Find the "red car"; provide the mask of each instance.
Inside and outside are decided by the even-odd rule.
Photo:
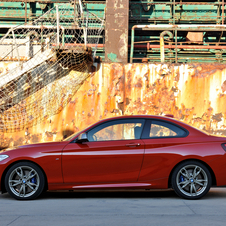
[[[164,189],[173,188],[177,194],[181,197],[189,199],[197,199],[202,197],[207,194],[211,186],[222,186],[226,185],[226,138],[208,135],[186,124],[169,117],[159,116],[148,116],[125,116],[107,119],[101,121],[76,134],[73,135],[61,142],[55,142],[26,145],[11,149],[7,149],[0,152],[0,189],[2,193],[7,192],[13,197],[17,199],[24,200],[37,198],[44,190],[112,189]]]

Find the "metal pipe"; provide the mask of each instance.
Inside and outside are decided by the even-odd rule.
[[[169,31],[163,31],[160,35],[160,48],[161,62],[162,64],[165,60],[164,53],[164,36],[167,35],[170,37],[167,39],[172,39],[173,38],[173,34]]]
[[[65,28],[62,26],[59,27],[62,29],[62,44],[64,47],[65,43]]]
[[[164,2],[155,2],[144,1],[140,2],[130,2],[130,4],[138,5],[139,4],[156,5],[156,4],[163,5],[163,4],[172,5],[176,4],[177,5],[216,5],[221,4],[223,3],[213,2]],[[55,0],[57,1],[49,0],[40,0],[40,2],[45,3],[67,3],[70,1],[66,0]],[[93,0],[88,1],[86,0],[85,3],[90,4],[104,4],[107,2],[105,1],[91,1]],[[22,2],[22,0],[1,0],[1,2]],[[27,2],[31,2],[35,3],[39,1],[37,0],[27,0]]]
[[[79,4],[81,13],[83,16],[83,10],[81,0],[79,0]]]
[[[175,62],[176,64],[178,60],[177,53],[177,47],[178,49],[177,44],[177,30],[175,30]]]
[[[218,25],[214,24],[206,25],[201,25],[195,24],[197,25],[134,25],[131,30],[131,45],[130,58],[130,62],[131,64],[133,60],[134,42],[134,38],[135,30],[136,28],[146,30],[174,30],[187,31],[189,28],[189,30],[198,31],[213,31],[220,30],[224,31],[226,29],[226,25]],[[215,47],[213,48],[211,47],[208,49],[218,49]],[[159,45],[155,45],[156,48],[161,48],[159,47],[161,46],[157,47]],[[205,49],[204,45],[203,47],[202,45],[201,48]],[[172,45],[171,44],[171,48],[176,48],[174,47],[176,46],[172,47]],[[167,48],[165,45],[164,48]],[[181,47],[184,48],[184,47],[185,46]],[[222,49],[224,49],[223,47]],[[168,47],[169,49],[169,46]]]
[[[173,24],[175,24],[175,17],[176,13],[175,12],[175,0],[172,2],[174,3],[173,6]]]
[[[42,0],[38,2],[45,3],[68,3],[68,0],[57,0],[53,2],[53,0]],[[1,0],[1,2],[22,2],[22,0]],[[39,1],[37,0],[26,0],[26,2],[33,3],[35,3]]]
[[[148,61],[148,59],[157,60],[159,60],[159,57],[148,57],[146,58],[134,58],[137,60],[144,60]],[[189,58],[188,61],[191,60],[199,60],[202,58],[195,57],[197,58],[192,57],[194,58]],[[210,58],[206,57],[205,59],[207,60],[211,60],[215,61],[217,59],[215,58]],[[178,59],[187,60],[183,57],[178,57]],[[222,58],[219,60],[226,61],[226,59],[224,58]],[[176,58],[172,58],[170,59],[174,59]]]
[[[67,48],[67,47],[76,46],[85,46],[85,44],[81,43],[77,44],[79,43],[64,43],[64,45],[63,46],[63,42],[62,43],[63,47],[64,46]],[[104,48],[105,46],[105,44],[89,44],[91,43],[87,44],[87,47],[96,47],[96,46],[100,48]],[[56,46],[58,44],[54,44],[53,42],[52,46]],[[142,47],[144,46],[143,44]],[[145,47],[146,49],[146,44]]]
[[[46,25],[39,25],[41,26],[35,25],[0,25],[0,28],[5,28],[18,29],[22,28],[27,29],[43,29],[41,28],[48,29],[54,29],[58,28],[56,26]]]
[[[0,28],[16,28],[21,29],[19,28],[29,29],[33,28],[36,29],[47,29],[52,28],[50,29],[54,29],[58,28],[56,26],[44,25],[36,26],[38,25],[0,25]],[[67,30],[76,30],[74,29],[78,30],[82,30],[83,28],[72,26],[67,26]],[[99,27],[92,27],[88,29],[92,30],[98,30],[101,28]]]
[[[56,13],[57,27],[57,44],[59,48],[59,42],[60,44],[59,37],[59,25],[60,27],[59,22],[59,9],[57,4],[56,7]]]
[[[86,47],[87,45],[87,36],[86,27],[84,27],[85,23],[84,22],[84,15],[83,8],[81,0],[79,0],[79,6],[81,14],[82,20],[82,22],[83,20],[82,25],[84,36],[84,41]],[[88,18],[87,19],[88,21]]]
[[[138,28],[144,28],[149,30],[153,30],[157,29],[162,30],[165,28],[173,29],[177,28],[178,29],[190,28],[194,28],[198,30],[201,29],[206,29],[210,28],[215,29],[224,28],[225,30],[226,26],[226,25],[209,24],[208,25],[194,24],[189,24],[177,25],[173,25],[167,24],[169,25],[135,25],[131,28],[133,29]]]
[[[27,24],[27,0],[25,0],[25,24]]]
[[[159,57],[148,57],[144,58],[135,58],[133,59],[139,60],[143,60],[154,59],[159,60]],[[207,57],[204,59],[215,60],[217,59],[215,58],[211,58]],[[189,58],[188,61],[191,59],[200,59],[202,58],[194,57],[193,58]],[[183,57],[178,57],[178,59],[182,59],[187,60]],[[221,60],[226,61],[225,57],[224,59],[223,57]],[[176,58],[172,58],[170,59],[174,59]]]
[[[217,50],[226,49],[226,46],[200,46],[196,45],[198,46],[192,45],[194,46],[190,45],[177,45],[177,48],[180,49],[215,49]],[[176,48],[176,45],[172,45],[171,44],[167,45],[164,45],[164,48],[170,49],[171,48]],[[149,49],[154,48],[160,48],[160,45],[148,45]],[[145,48],[147,47],[146,45],[142,45],[142,47],[141,46],[141,45],[138,46],[137,44],[135,47],[139,48],[143,48],[141,47]]]
[[[223,3],[219,2],[174,2],[176,1],[172,2],[164,2],[166,1],[162,2],[145,2],[141,1],[143,2],[130,2],[130,5],[137,5],[141,4],[154,5],[220,5]],[[32,0],[28,0],[30,1]]]
[[[84,29],[84,33],[85,47],[87,45],[87,41],[88,41],[87,37],[88,31],[88,23],[89,13],[87,10],[86,14],[87,12],[86,19],[86,25]]]
[[[173,34],[169,31],[164,31],[160,34],[161,35],[159,36],[164,38],[165,35],[168,35],[169,36],[168,40],[172,39],[173,38]]]
[[[16,40],[15,35],[13,29],[12,32],[14,43],[15,47],[16,45],[16,50],[19,63],[21,64],[20,61],[19,52]]]
[[[33,57],[33,49],[31,45],[31,41],[30,38],[32,35],[36,37],[37,38],[33,39],[33,40],[37,39],[35,40],[38,40],[39,34],[35,31],[34,30],[29,32],[26,34],[26,40],[27,38],[26,45],[26,49],[28,58]]]
[[[161,37],[160,35],[160,53],[161,63],[164,63],[165,59],[164,52],[164,37]]]
[[[132,63],[133,56],[134,46],[134,35],[136,26],[139,26],[137,25],[136,25],[132,27],[131,32],[131,42],[130,57],[130,63]]]
[[[224,23],[224,0],[222,0],[222,26]]]

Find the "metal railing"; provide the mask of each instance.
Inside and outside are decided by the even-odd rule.
[[[194,42],[196,43],[188,42],[178,42],[178,32],[215,32],[217,31],[223,33],[226,29],[226,25],[213,25],[208,25],[136,25],[132,27],[131,32],[131,38],[130,59],[130,63],[133,63],[134,60],[144,60],[149,61],[149,60],[153,61],[158,60],[151,57],[134,57],[134,49],[137,48],[142,49],[146,49],[147,52],[152,49],[158,50],[159,54],[159,61],[163,63],[165,62],[164,50],[168,49],[172,50],[171,56],[171,61],[176,63],[180,62],[180,58],[178,56],[180,49],[186,50],[185,53],[193,54],[197,51],[201,51],[201,53],[210,53],[208,52],[202,52],[208,50],[221,50],[221,53],[215,52],[214,54],[218,55],[226,53],[226,42]],[[135,30],[138,29],[144,31],[160,32],[159,39],[153,40],[141,41],[135,42]],[[166,34],[170,36],[165,42],[164,38]],[[219,60],[219,56],[210,60]],[[220,57],[222,61],[226,60],[222,57]],[[161,44],[155,44],[159,42]],[[195,61],[194,54],[193,56]]]

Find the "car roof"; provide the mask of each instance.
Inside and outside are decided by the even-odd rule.
[[[171,115],[169,116],[150,115],[149,115],[126,115],[122,116],[117,116],[103,119],[95,123],[88,127],[84,130],[82,131],[88,131],[90,128],[95,126],[99,124],[100,123],[106,122],[110,120],[124,119],[135,118],[151,119],[162,120],[170,122],[178,125],[179,126],[183,127],[184,129],[188,130],[190,135],[207,135],[206,133],[198,129],[183,122],[173,118],[172,117]]]

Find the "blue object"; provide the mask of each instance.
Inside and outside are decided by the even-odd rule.
[[[180,181],[178,182],[183,182],[184,180],[184,178],[181,174],[180,177]]]
[[[34,177],[32,178],[31,179],[31,183],[32,183],[36,184],[37,182],[36,178]],[[33,174],[32,174],[30,175],[35,175]]]

